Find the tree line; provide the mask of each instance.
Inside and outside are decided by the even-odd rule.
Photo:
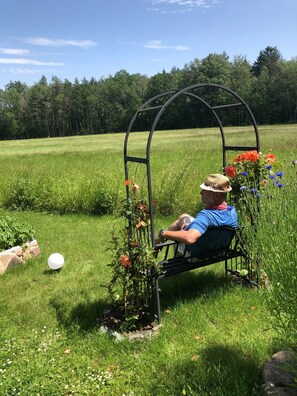
[[[195,59],[180,69],[173,67],[170,72],[163,71],[151,77],[139,74],[130,74],[125,70],[121,70],[111,76],[97,80],[93,78],[80,81],[76,79],[73,83],[66,79],[62,81],[57,77],[53,77],[49,83],[44,76],[39,81],[30,87],[20,81],[10,82],[0,92],[0,139],[17,139],[96,134],[126,131],[130,120],[136,111],[145,101],[162,92],[175,91],[197,83],[211,83],[223,85],[231,89],[241,96],[249,105],[256,119],[258,124],[297,123],[297,56],[288,61],[283,59],[277,47],[269,47],[260,52],[255,62],[251,65],[244,56],[236,56],[231,62],[227,53],[217,54],[210,54],[201,60]],[[163,123],[163,127],[191,127],[182,110]]]

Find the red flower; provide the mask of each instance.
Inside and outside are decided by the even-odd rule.
[[[235,167],[230,165],[231,166],[226,167],[225,172],[226,172],[226,176],[227,176],[232,179],[233,178],[236,176],[236,169]]]
[[[132,182],[128,179],[124,181],[124,185],[127,186]]]
[[[129,256],[126,255],[122,255],[121,258],[121,265],[125,268],[130,268],[131,266],[131,258],[130,260]]]

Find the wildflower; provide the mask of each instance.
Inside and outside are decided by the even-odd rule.
[[[241,192],[242,191],[244,191],[248,188],[244,185],[240,187]]]
[[[276,173],[277,176],[281,178],[282,177],[284,173],[280,171]]]
[[[124,181],[124,185],[127,186],[132,182],[128,179]]]
[[[271,179],[275,179],[276,177],[276,175],[274,174],[269,174],[269,178]]]
[[[257,189],[255,188],[251,188],[249,191],[252,193],[256,193],[257,191]]]
[[[248,172],[246,171],[244,171],[240,173],[240,175],[245,176],[249,175],[248,174]]]
[[[137,191],[139,189],[139,185],[133,182],[132,185],[132,190]]]
[[[272,167],[272,165],[267,165],[264,167],[268,170],[270,170]]]
[[[232,179],[233,178],[236,176],[236,169],[235,167],[230,165],[231,166],[226,167],[225,173],[226,171],[226,176],[227,176]]]
[[[282,188],[284,185],[285,184],[279,183],[276,185],[280,188]]]
[[[130,268],[131,266],[131,260],[128,255],[122,255],[121,258],[121,265],[125,268]]]

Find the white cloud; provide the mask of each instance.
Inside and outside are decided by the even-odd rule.
[[[173,14],[191,12],[195,8],[201,8],[204,10],[211,7],[219,4],[222,0],[145,0],[152,5],[159,5],[159,8],[147,8],[148,11],[156,12],[166,14]],[[173,10],[172,7],[176,7]]]
[[[35,45],[43,46],[56,47],[60,47],[71,46],[83,48],[91,48],[97,46],[97,45],[98,44],[91,40],[75,40],[55,39],[51,39],[43,37],[27,37],[29,38],[24,38],[23,41],[28,44]]]
[[[147,11],[155,12],[163,14],[183,14],[191,11],[191,8],[180,9],[170,10],[165,10],[161,8],[147,8]]]
[[[29,50],[25,49],[21,49],[7,48],[0,48],[0,54],[9,55],[18,55],[22,56],[23,55],[27,55],[29,54]]]
[[[169,4],[181,6],[194,7],[204,7],[206,4],[206,0],[146,0],[149,2],[154,5],[155,4],[161,4],[161,3],[165,4]]]
[[[174,46],[164,45],[161,40],[154,40],[150,41],[145,44],[145,48],[160,50],[161,49],[173,49],[179,51],[184,51],[189,49],[189,48],[184,46],[178,45]]]
[[[44,73],[44,69],[38,69],[20,68],[17,67],[13,68],[0,68],[0,72],[3,73],[8,73],[14,75],[25,75],[23,74],[29,75],[40,74]]]
[[[31,59],[21,58],[0,58],[0,64],[9,64],[28,65],[47,66],[63,66],[64,64],[65,63],[50,62],[46,62],[36,61]]]

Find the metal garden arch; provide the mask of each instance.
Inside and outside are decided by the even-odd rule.
[[[155,229],[153,207],[153,192],[150,157],[151,153],[151,144],[154,133],[162,116],[174,101],[180,97],[185,96],[196,101],[207,109],[213,117],[220,131],[222,146],[222,169],[226,169],[226,153],[229,151],[236,151],[255,150],[260,151],[260,146],[258,128],[254,116],[247,103],[236,93],[232,90],[224,86],[210,83],[194,84],[178,91],[173,91],[162,93],[153,97],[143,104],[137,111],[131,120],[125,136],[124,145],[124,158],[125,180],[130,179],[129,164],[134,163],[143,164],[146,168],[149,212],[151,221],[150,224],[150,235],[155,235]],[[240,108],[245,115],[245,119],[249,121],[253,131],[254,141],[253,145],[227,145],[226,142],[223,122],[219,112],[227,112],[236,108]],[[135,126],[137,122],[143,115],[149,113],[153,116],[147,139],[146,146],[145,155],[141,157],[130,155],[128,149],[130,133],[135,130]],[[155,248],[155,243],[154,238],[150,239],[148,237],[149,242]],[[210,92],[212,95],[210,101],[208,95]],[[127,199],[129,195],[129,190],[127,187]]]
[[[225,170],[227,160],[226,155],[228,151],[244,151],[253,150],[260,151],[260,146],[258,128],[252,112],[246,102],[237,94],[229,88],[216,84],[205,83],[193,85],[175,92],[171,91],[157,95],[146,102],[137,110],[130,123],[124,141],[124,157],[125,179],[133,181],[135,175],[131,173],[132,164],[144,167],[147,190],[146,198],[150,224],[139,232],[133,228],[130,220],[127,237],[132,236],[137,239],[140,245],[144,244],[153,249],[163,270],[161,275],[152,270],[149,265],[145,265],[141,272],[147,278],[140,287],[149,290],[151,302],[154,288],[156,292],[157,316],[159,323],[161,316],[159,290],[159,278],[172,275],[219,262],[225,261],[225,272],[235,273],[244,267],[248,269],[248,273],[252,274],[251,258],[240,246],[239,239],[232,236],[231,241],[228,247],[196,261],[186,259],[175,255],[171,259],[169,246],[173,244],[170,240],[164,247],[155,242],[155,223],[153,205],[153,191],[151,169],[151,145],[154,133],[159,125],[163,115],[169,110],[173,103],[178,103],[179,98],[185,99],[185,104],[189,103],[202,106],[211,117],[220,132],[222,148],[222,169]],[[252,134],[252,144],[227,145],[224,127],[224,121],[229,126],[231,118],[239,114],[249,127]],[[129,143],[132,131],[139,131],[138,127],[142,119],[149,121],[149,128],[145,129],[147,136],[144,155],[131,155]],[[131,190],[126,183],[126,192],[127,204],[131,199]]]

